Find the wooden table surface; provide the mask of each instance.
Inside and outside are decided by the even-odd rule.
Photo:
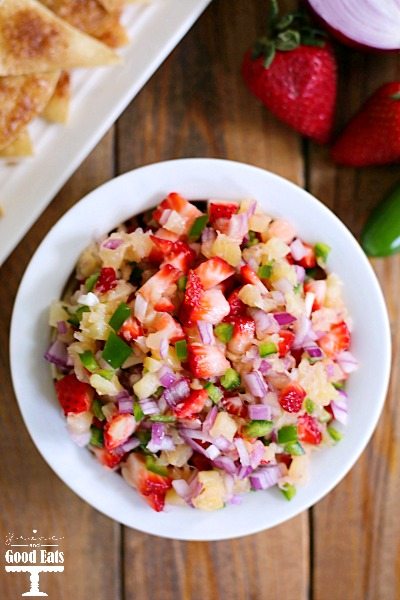
[[[308,143],[273,118],[245,89],[238,72],[243,52],[263,26],[266,4],[257,0],[214,0],[204,14],[50,205],[1,269],[0,303],[1,311],[0,461],[1,541],[9,531],[25,535],[36,527],[44,535],[64,536],[65,574],[42,574],[41,585],[51,600],[253,600],[257,599],[324,600],[391,600],[400,599],[400,407],[400,256],[372,262],[383,288],[391,318],[394,354],[390,392],[377,430],[362,457],[340,485],[313,508],[279,527],[240,540],[209,543],[168,541],[125,528],[91,508],[71,492],[48,467],[31,442],[17,408],[9,373],[8,340],[12,305],[22,275],[36,247],[57,219],[86,193],[115,175],[145,164],[171,158],[197,156],[221,157],[255,164],[279,174],[308,189],[330,207],[357,236],[371,208],[400,177],[398,166],[357,170],[334,167],[325,149]],[[349,117],[371,91],[383,82],[400,78],[400,61],[395,55],[369,55],[340,49],[339,125]],[[13,600],[27,590],[27,575],[4,574],[0,574],[0,599]],[[371,350],[379,352],[379,339]]]

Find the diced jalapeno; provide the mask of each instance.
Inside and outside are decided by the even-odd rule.
[[[286,425],[288,426],[283,426],[278,432],[278,443],[283,444],[291,442],[296,442],[298,439],[297,427],[294,425]]]
[[[278,352],[278,349],[275,343],[271,342],[261,342],[259,346],[259,351],[260,357],[264,358],[265,357],[267,356]]]
[[[100,429],[96,427],[92,426],[90,430],[91,434],[89,444],[96,447],[102,448],[104,443],[103,438],[103,431]]]
[[[202,215],[195,220],[189,232],[188,237],[188,238],[190,242],[197,241],[202,233],[207,224],[208,220],[208,215]]]
[[[228,390],[232,390],[238,387],[239,387],[241,382],[239,373],[232,368],[229,368],[225,373],[220,379],[221,384],[224,388]]]
[[[131,314],[131,310],[126,303],[122,302],[117,308],[109,320],[109,324],[117,333],[125,321],[129,318]]]
[[[107,340],[102,353],[102,358],[115,369],[120,368],[127,359],[133,352],[131,347],[127,344],[113,332],[111,332]]]
[[[223,397],[223,393],[222,390],[210,382],[208,382],[204,387],[206,390],[210,399],[211,399],[214,404],[218,404]]]
[[[270,434],[273,428],[273,422],[268,420],[253,420],[246,425],[244,429],[246,436],[254,438],[263,437]]]
[[[188,357],[187,344],[186,340],[180,340],[175,343],[175,348],[176,354],[179,360],[183,361],[187,360]]]
[[[294,485],[289,483],[285,483],[280,489],[282,493],[289,502],[296,494],[296,489]]]
[[[95,272],[97,273],[94,273],[87,278],[85,282],[85,287],[87,292],[91,292],[93,289],[99,277],[100,273],[99,272]]]
[[[231,340],[233,333],[233,325],[230,323],[220,323],[214,328],[214,332],[220,341],[227,343]]]

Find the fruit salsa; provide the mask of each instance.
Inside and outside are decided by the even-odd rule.
[[[291,222],[267,215],[254,200],[189,202],[177,193],[170,193],[153,212],[133,218],[84,250],[78,261],[73,283],[65,298],[52,304],[49,321],[55,332],[45,358],[53,364],[56,394],[66,417],[68,431],[78,446],[87,446],[101,464],[120,473],[156,511],[162,511],[166,502],[212,511],[241,501],[244,492],[272,488],[289,500],[295,495],[297,486],[307,482],[309,457],[316,448],[335,445],[343,435],[339,428],[347,423],[348,413],[345,381],[358,364],[349,351],[351,322],[341,296],[342,285],[337,275],[326,270],[329,247],[321,241],[312,245],[300,238]]]

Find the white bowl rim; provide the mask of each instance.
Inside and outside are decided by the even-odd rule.
[[[15,301],[11,323],[10,338],[10,359],[12,380],[19,407],[26,427],[36,447],[61,480],[80,497],[105,515],[125,525],[147,533],[171,539],[199,541],[211,541],[235,538],[261,531],[282,523],[311,507],[333,489],[350,470],[366,446],[375,428],[384,403],[389,381],[391,358],[391,341],[389,320],[383,295],[376,276],[367,258],[356,240],[336,215],[312,195],[289,180],[256,166],[224,159],[208,158],[186,158],[164,161],[143,166],[113,178],[86,195],[66,212],[50,229],[32,257],[21,281]],[[378,397],[363,435],[354,442],[350,457],[338,468],[329,483],[316,493],[306,494],[298,501],[282,505],[283,517],[277,516],[257,523],[235,525],[235,514],[241,507],[226,507],[223,512],[228,511],[233,519],[230,527],[218,529],[215,513],[205,513],[197,517],[201,525],[184,531],[170,524],[165,528],[158,520],[160,514],[151,512],[153,518],[145,520],[143,508],[133,501],[132,505],[138,514],[136,518],[119,514],[116,507],[107,503],[103,497],[95,496],[76,482],[70,471],[63,470],[63,462],[48,453],[46,445],[38,434],[36,424],[32,423],[26,386],[30,384],[27,380],[21,359],[21,345],[19,341],[24,333],[20,324],[26,309],[24,302],[26,291],[40,258],[66,225],[79,216],[85,206],[93,203],[97,196],[113,190],[120,184],[142,176],[155,176],[160,173],[175,173],[178,184],[180,174],[193,171],[205,173],[221,172],[226,175],[236,177],[240,174],[250,177],[261,177],[289,190],[300,197],[303,203],[334,224],[332,226],[351,248],[352,256],[367,274],[369,290],[373,296],[381,329],[380,354],[378,358],[378,369],[380,373]],[[217,531],[208,529],[203,525],[209,521]],[[192,512],[195,521],[198,511],[183,508]],[[229,197],[229,189],[226,194],[218,197]],[[102,476],[97,471],[98,479],[102,481]],[[117,483],[118,493],[123,489]],[[178,513],[182,510],[177,507],[173,507]],[[76,455],[76,448],[70,450]],[[28,354],[23,350],[22,357]],[[118,223],[114,222],[108,230]],[[83,247],[88,243],[87,237]],[[210,180],[215,176],[209,175]]]

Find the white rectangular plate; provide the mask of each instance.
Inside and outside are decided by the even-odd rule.
[[[0,204],[4,214],[0,219],[0,264],[4,261],[60,189],[162,62],[182,38],[211,0],[153,0],[149,3],[130,6],[125,10],[124,19],[131,41],[129,45],[120,51],[123,61],[120,65],[90,70],[74,70],[73,75],[73,89],[71,119],[67,126],[49,124],[38,119],[30,128],[35,150],[35,156],[15,163],[0,161]]]

